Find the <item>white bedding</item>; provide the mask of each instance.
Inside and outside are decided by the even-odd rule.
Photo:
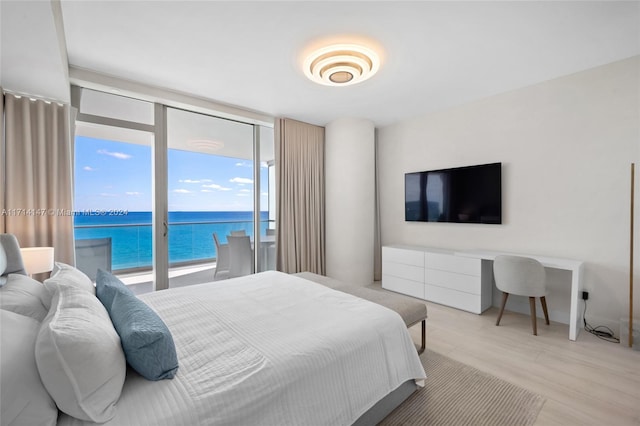
[[[105,425],[350,425],[379,400],[409,379],[425,379],[425,374],[405,325],[398,314],[384,307],[294,276],[272,271],[235,279],[146,294],[140,297],[158,312],[172,332],[177,349],[180,367],[174,380],[147,381],[129,369],[115,418]],[[63,425],[86,424],[63,414],[58,421]]]

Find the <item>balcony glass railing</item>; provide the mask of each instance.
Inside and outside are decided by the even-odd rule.
[[[217,254],[212,235],[215,231],[222,243],[226,243],[226,237],[232,231],[243,230],[253,238],[253,221],[212,221],[169,223],[169,262],[171,267],[183,265],[215,261]],[[76,240],[102,238],[111,238],[112,248],[112,271],[119,272],[148,269],[152,268],[152,226],[148,223],[129,223],[125,224],[96,224],[92,225],[78,224],[74,225],[74,235]],[[261,235],[265,235],[270,223],[267,219],[260,222]]]

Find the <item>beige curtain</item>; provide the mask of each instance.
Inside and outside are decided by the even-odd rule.
[[[16,235],[21,247],[42,246],[53,246],[55,250],[55,260],[74,265],[72,200],[73,196],[72,179],[72,146],[70,130],[70,115],[69,106],[5,93],[4,98],[4,123],[2,167],[4,171],[4,193],[0,201],[1,220],[0,230]]]
[[[288,119],[278,119],[275,126],[277,207],[276,225],[277,233],[277,270],[290,273],[307,271],[325,275],[325,208],[324,161],[324,128]]]

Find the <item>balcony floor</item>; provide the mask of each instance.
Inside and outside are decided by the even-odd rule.
[[[214,281],[213,280],[215,269],[215,263],[202,264],[180,267],[170,268],[169,273],[169,287],[174,288]],[[141,294],[153,291],[153,274],[150,270],[143,272],[122,274],[115,275],[132,290],[136,294]]]

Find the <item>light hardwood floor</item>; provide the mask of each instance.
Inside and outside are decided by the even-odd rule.
[[[539,319],[537,336],[531,335],[530,316],[505,311],[499,327],[494,326],[499,309],[493,307],[481,315],[477,315],[427,302],[428,309],[427,330],[427,348],[496,376],[547,398],[535,425],[640,425],[640,352],[619,344],[606,342],[582,330],[576,342],[568,341],[568,325],[553,323],[548,327]],[[410,331],[415,342],[419,342],[420,326],[416,324]]]
[[[428,315],[426,332],[427,348],[544,396],[546,401],[537,419],[536,425],[569,426],[576,425],[613,426],[640,425],[640,352],[619,344],[604,341],[582,330],[575,342],[568,340],[568,325],[553,322],[547,327],[542,319],[538,319],[538,336],[531,335],[530,316],[505,311],[499,327],[494,326],[499,309],[493,307],[480,316],[425,301],[428,309]],[[201,275],[213,275],[208,271],[201,271],[193,275],[174,280],[172,286],[186,285],[206,281]],[[420,342],[420,323],[410,329],[414,342]],[[379,281],[368,287],[384,292]],[[140,288],[140,292],[151,291],[150,287]]]

